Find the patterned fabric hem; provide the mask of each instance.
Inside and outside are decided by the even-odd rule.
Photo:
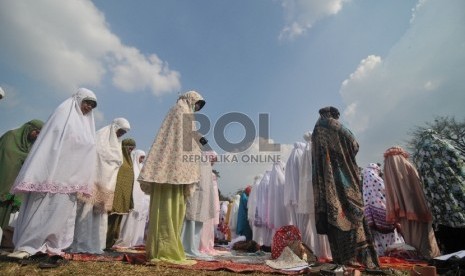
[[[22,182],[14,188],[13,193],[32,192],[58,193],[63,194],[80,193],[90,195],[89,185],[85,185],[81,184],[63,186],[59,184],[49,183],[34,183]]]

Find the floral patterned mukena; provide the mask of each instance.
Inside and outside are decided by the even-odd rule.
[[[180,96],[176,104],[171,109],[165,118],[152,146],[146,157],[144,164],[139,176],[139,180],[143,191],[147,192],[150,188],[151,183],[178,185],[199,183],[200,177],[200,162],[201,152],[199,144],[200,134],[195,131],[194,106],[198,101],[203,101],[202,95],[194,91],[190,91]]]
[[[427,130],[421,135],[421,139],[416,149],[413,158],[423,182],[426,196],[433,215],[433,225],[439,224],[452,227],[465,227],[465,163],[464,158],[456,148],[446,139],[442,138],[439,134],[432,130]]]

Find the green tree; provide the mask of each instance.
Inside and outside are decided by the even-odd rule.
[[[465,119],[462,121],[457,121],[454,117],[446,116],[436,116],[432,122],[427,122],[422,126],[416,126],[409,134],[410,138],[407,142],[407,147],[410,152],[414,152],[416,147],[419,143],[421,138],[421,134],[427,129],[431,129],[437,132],[439,135],[448,140],[465,156]]]

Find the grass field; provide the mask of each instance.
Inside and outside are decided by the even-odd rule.
[[[182,269],[176,269],[162,265],[164,264],[150,266],[140,265],[133,265],[121,262],[95,262],[89,261],[85,262],[75,261],[71,261],[67,264],[56,268],[40,269],[37,264],[30,264],[22,266],[17,262],[2,259],[0,262],[0,275],[4,276],[9,275],[13,276],[24,275],[84,275],[93,276],[102,275],[111,276],[116,275],[120,276],[133,275],[142,275],[146,276],[151,275],[201,276],[206,275],[224,276],[237,275],[240,274],[226,271],[205,271]],[[271,274],[259,273],[248,273],[245,275],[256,276],[270,275]]]
[[[71,261],[65,265],[55,268],[42,269],[36,264],[21,265],[16,261],[7,260],[4,258],[0,258],[0,276],[36,275],[70,275],[101,276],[99,275],[111,276],[115,275],[120,276],[132,275],[136,276],[163,275],[188,276],[203,276],[207,275],[224,276],[239,275],[258,276],[273,275],[270,273],[263,273],[259,272],[237,273],[226,271],[208,271],[172,268],[162,264],[156,265],[134,265],[122,262]],[[397,270],[390,273],[385,273],[385,275],[408,276],[410,272]],[[361,273],[362,276],[375,274]],[[319,275],[319,273],[312,273],[306,275]],[[283,274],[274,274],[278,276]]]

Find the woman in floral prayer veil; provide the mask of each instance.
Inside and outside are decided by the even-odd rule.
[[[150,150],[147,155],[146,160],[138,179],[141,184],[142,190],[151,195],[149,226],[146,244],[147,259],[152,262],[165,261],[182,264],[194,264],[195,261],[187,260],[181,240],[181,231],[186,210],[185,197],[189,195],[194,184],[200,182],[200,161],[201,157],[200,140],[206,141],[194,130],[194,112],[198,111],[204,106],[205,102],[200,94],[195,91],[189,91],[180,96],[165,118]]]
[[[413,157],[419,173],[423,181],[425,193],[433,216],[433,225],[436,237],[442,248],[444,255],[465,249],[465,153],[455,146],[453,142],[443,137],[438,133],[433,130],[429,129],[423,132]]]

